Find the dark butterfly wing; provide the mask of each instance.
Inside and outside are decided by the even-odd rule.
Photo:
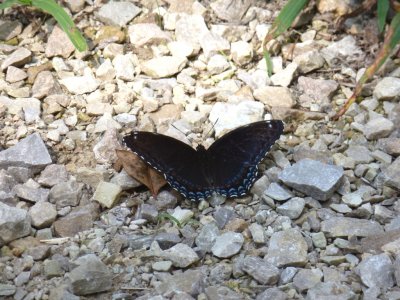
[[[175,189],[191,200],[197,200],[206,198],[211,195],[210,186],[203,174],[202,161],[199,153],[191,147],[184,143],[178,140],[168,136],[149,132],[134,131],[129,135],[125,136],[123,141],[134,153],[138,155],[148,164],[163,174],[168,183]]]
[[[207,151],[208,163],[210,171],[207,172],[212,179],[214,190],[218,193],[228,197],[235,197],[245,195],[252,185],[256,178],[258,169],[258,165],[282,133],[284,128],[282,120],[272,120],[270,121],[262,121],[249,124],[238,128],[228,133],[213,143]]]

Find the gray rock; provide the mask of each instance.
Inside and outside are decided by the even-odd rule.
[[[49,196],[49,191],[48,189],[32,187],[27,184],[19,184],[14,187],[14,191],[15,193],[18,197],[33,203],[44,201],[47,201]]]
[[[214,255],[220,258],[227,258],[232,256],[238,253],[240,250],[244,242],[244,238],[242,234],[234,232],[226,232],[216,238],[215,244],[213,246],[211,250]]]
[[[17,200],[15,196],[14,187],[17,183],[14,178],[14,177],[9,175],[9,173],[4,170],[0,170],[0,202],[4,203],[5,204],[14,204]]]
[[[214,244],[216,239],[219,234],[219,230],[217,225],[214,223],[209,223],[205,225],[204,225],[201,230],[197,236],[195,240],[197,247],[198,247],[202,250],[208,252],[210,252],[212,247]]]
[[[316,161],[308,159],[304,159],[290,167],[285,168],[279,176],[279,179],[283,181],[287,185],[292,187],[306,194],[307,195],[319,200],[324,201],[330,198],[339,186],[343,175],[343,169],[340,167],[326,164]]]
[[[369,220],[352,218],[340,217],[333,217],[328,219],[321,222],[321,231],[325,232],[334,237],[344,237],[351,236],[364,237],[368,236],[379,235],[383,233],[383,227],[378,223],[374,221]]]
[[[307,295],[305,299],[308,300],[319,300],[324,299],[329,300],[327,299],[338,300],[353,300],[358,299],[358,296],[353,292],[349,286],[336,282],[322,282],[317,284],[312,288],[308,290]]]
[[[25,284],[29,281],[31,274],[30,272],[25,271],[20,273],[14,278],[14,282],[16,286],[21,286]]]
[[[49,299],[56,300],[79,300],[82,299],[78,296],[74,295],[68,291],[66,285],[58,285],[50,290]],[[67,2],[69,3],[73,2],[71,1]]]
[[[219,228],[219,229],[223,229],[228,222],[234,217],[234,212],[233,210],[226,207],[219,207],[215,212],[213,216]]]
[[[400,155],[400,138],[390,137],[388,138],[379,139],[376,145],[377,148],[382,150],[388,154],[397,156]]]
[[[10,284],[0,283],[0,296],[11,296],[15,294],[16,290],[16,286]]]
[[[212,2],[210,6],[217,16],[221,19],[230,22],[237,22],[241,20],[244,16],[251,5],[252,1],[248,0],[242,1],[234,1],[234,2],[227,0],[219,0]]]
[[[293,197],[293,194],[289,191],[277,183],[274,183],[274,182],[270,184],[267,190],[266,189],[264,193],[267,197],[268,196],[277,201],[283,201],[287,200],[292,197]]]
[[[360,194],[355,192],[353,193],[351,193],[343,195],[342,200],[343,202],[351,207],[357,207],[361,205],[363,200]]]
[[[211,284],[219,284],[225,282],[230,279],[233,269],[232,265],[228,263],[217,263],[210,271],[209,279]]]
[[[16,50],[3,61],[1,65],[1,69],[4,71],[5,70],[10,66],[18,67],[23,66],[31,61],[32,57],[32,52],[25,48],[21,47]]]
[[[280,285],[282,284],[284,285],[292,281],[295,275],[298,271],[298,269],[294,267],[287,267],[285,268],[284,268],[280,275],[280,279],[279,283]]]
[[[54,224],[54,230],[57,235],[61,237],[71,237],[78,233],[82,231],[87,230],[93,227],[93,221],[97,219],[98,215],[98,210],[96,206],[92,204],[88,204],[90,205],[81,206],[74,209],[66,216],[55,221]]]
[[[346,155],[350,157],[354,160],[356,164],[369,163],[373,161],[373,157],[371,156],[371,152],[369,151],[367,147],[359,145],[350,145],[348,149],[345,152]]]
[[[32,222],[32,225],[37,228],[42,229],[40,228],[50,227],[51,225],[55,220],[57,216],[57,212],[54,205],[48,202],[40,201],[42,202],[38,202],[29,209],[29,214],[31,218]]]
[[[154,271],[167,272],[171,269],[172,265],[172,262],[170,261],[157,261],[159,262],[155,262],[152,264],[152,268]]]
[[[73,262],[77,265],[68,275],[68,281],[69,289],[76,295],[88,295],[101,292],[110,290],[112,287],[112,280],[113,274],[105,264],[95,255],[91,254],[87,254],[78,258],[78,259]]]
[[[400,167],[400,157],[398,157],[388,168],[384,169],[384,170],[382,174],[384,179],[385,185],[398,189],[400,189],[400,171],[399,173]]]
[[[59,209],[68,206],[77,206],[79,203],[83,188],[83,184],[79,183],[74,180],[70,180],[68,181],[59,183],[53,186],[50,191],[49,196],[49,202],[56,204],[58,210]]]
[[[400,94],[400,78],[392,77],[386,77],[382,79],[381,79],[375,87],[373,94],[376,99],[379,100],[383,101],[388,100],[394,100],[398,98]]]
[[[175,267],[184,268],[185,268],[196,262],[200,259],[196,253],[192,248],[185,244],[181,243],[180,243],[162,252],[162,257],[166,259],[171,261]]]
[[[325,48],[320,51],[321,54],[329,65],[331,66],[336,62],[336,58],[340,57],[341,59],[346,58],[350,60],[356,58],[358,58],[363,55],[362,51],[357,45],[356,41],[353,36],[349,35],[336,42],[331,43],[328,47]]]
[[[390,258],[386,253],[382,253],[382,254],[370,256],[362,260],[360,264],[356,267],[356,271],[360,277],[362,282],[367,286],[371,288],[376,287],[386,289],[393,287],[394,283],[394,268],[392,262]],[[376,275],[379,274],[379,276]]]
[[[156,287],[157,292],[160,294],[169,294],[173,293],[178,294],[176,293],[182,292],[187,293],[194,297],[198,295],[203,292],[206,285],[206,277],[202,271],[198,269],[194,269],[192,270],[188,270],[182,273],[178,273],[166,278],[161,284]]]
[[[263,292],[257,295],[256,300],[284,300],[288,299],[288,296],[282,291],[278,288],[274,287],[275,288],[269,288],[267,289]]]
[[[15,145],[5,150],[0,152],[0,168],[7,168],[12,166],[19,167],[23,167],[28,168],[35,172],[42,170],[46,165],[51,164],[51,158],[43,141],[38,133],[33,133],[35,134],[30,135]]]
[[[101,6],[96,16],[103,22],[107,24],[122,27],[124,26],[134,18],[141,12],[141,9],[136,6],[132,3],[127,1],[111,1],[106,4]]]
[[[394,128],[394,123],[388,119],[381,117],[377,118],[375,118],[371,120],[364,126],[363,133],[365,134],[366,138],[370,140],[374,140],[387,137],[393,130]]]
[[[10,167],[7,169],[7,173],[9,174],[16,180],[20,183],[24,183],[26,182],[33,177],[33,174],[31,170],[27,168],[23,167]],[[0,190],[2,190],[1,187]],[[1,179],[0,181],[1,183]]]
[[[140,207],[140,218],[142,218],[151,222],[156,222],[158,217],[158,211],[156,206],[154,205],[143,203]]]
[[[270,240],[267,254],[265,258],[267,261],[278,267],[289,266],[304,266],[307,261],[307,244],[301,233],[295,229],[288,229],[283,231],[273,233]]]
[[[38,181],[42,186],[48,187],[52,187],[57,184],[59,183],[68,181],[68,174],[66,169],[64,165],[52,164],[46,167],[40,174]]]
[[[297,290],[301,293],[302,293],[313,287],[317,284],[321,282],[323,275],[322,271],[318,269],[302,269],[297,272],[293,279],[293,284],[296,289]]]
[[[250,232],[252,236],[254,243],[259,244],[265,244],[266,241],[264,228],[263,227],[262,225],[256,223],[252,223],[249,227]]]
[[[25,210],[9,206],[0,202],[0,247],[16,239],[29,235],[31,231],[31,222],[30,218]]]
[[[258,257],[246,256],[243,261],[242,269],[257,281],[262,284],[271,286],[276,284],[278,281],[280,272],[278,268],[270,263]]]
[[[302,198],[297,197],[293,198],[281,205],[276,208],[276,211],[281,214],[285,216],[287,216],[291,219],[297,219],[302,213],[305,206],[305,200]]]
[[[231,299],[229,300],[241,300],[243,299],[243,295],[237,292],[236,292],[229,288],[225,286],[209,286],[205,288],[205,295],[206,295],[208,300]]]

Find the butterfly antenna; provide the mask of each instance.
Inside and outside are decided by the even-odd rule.
[[[209,137],[210,135],[210,134],[215,127],[215,126],[217,123],[219,119],[218,117],[216,120],[212,125],[211,129],[207,132],[206,137]]]
[[[178,128],[172,123],[170,125],[185,136],[189,141],[192,145],[193,144],[193,140],[190,136],[186,135],[183,131]]]

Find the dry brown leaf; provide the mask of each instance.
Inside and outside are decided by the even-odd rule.
[[[149,166],[139,157],[135,154],[129,151],[125,150],[118,150],[117,148],[116,153],[118,157],[121,162],[123,167],[128,174],[135,179],[144,185],[149,188],[149,189],[153,195],[157,195],[160,189],[167,183],[162,175],[158,172]]]

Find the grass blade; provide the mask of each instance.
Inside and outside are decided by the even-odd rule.
[[[389,9],[389,0],[378,0],[377,3],[377,10],[378,24],[379,32],[383,32],[386,21],[387,14]]]
[[[5,9],[10,7],[16,4],[23,4],[18,0],[6,0],[2,3],[0,3],[0,9]]]
[[[86,41],[82,35],[79,30],[75,25],[69,15],[65,12],[63,8],[57,4],[54,0],[32,0],[32,5],[36,7],[41,9],[47,13],[51,14],[56,20],[65,33],[66,33],[75,47],[80,51],[84,51],[87,49],[87,45]]]

